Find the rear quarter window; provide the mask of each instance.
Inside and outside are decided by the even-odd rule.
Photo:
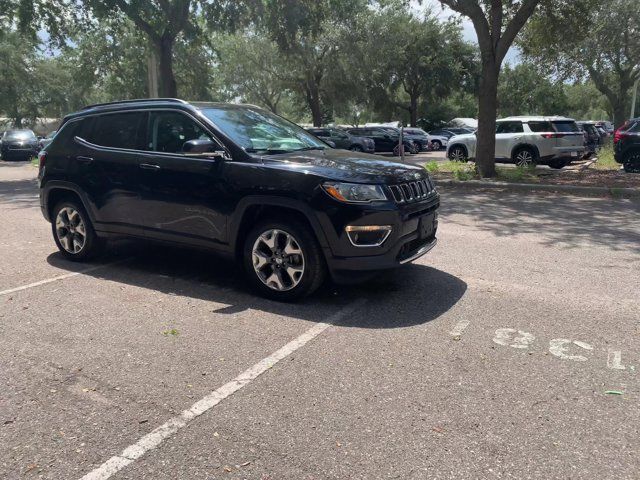
[[[541,132],[552,132],[554,131],[553,127],[550,122],[544,121],[529,121],[528,124],[531,131],[536,133]]]
[[[552,123],[554,127],[556,132],[563,133],[575,133],[580,131],[576,123],[572,121],[553,121]]]

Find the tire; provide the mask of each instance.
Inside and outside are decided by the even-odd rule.
[[[512,159],[516,165],[522,167],[526,167],[535,166],[537,162],[537,156],[534,150],[528,147],[521,147],[513,152]]]
[[[416,143],[409,145],[409,153],[414,154],[418,154],[420,150]]]
[[[359,145],[353,145],[348,149],[351,151],[358,152],[362,152],[364,151],[362,147]]]
[[[438,151],[442,149],[442,144],[440,141],[436,140],[435,140],[431,142],[434,150]]]
[[[640,173],[640,152],[632,152],[624,158],[623,167],[625,172],[630,173]]]
[[[400,156],[400,150],[399,146],[395,146],[392,153],[393,153],[394,156]]]
[[[547,165],[551,168],[557,169],[561,169],[568,165],[571,162],[565,160],[559,159],[555,159],[557,160],[551,160]]]
[[[96,234],[90,219],[83,206],[78,200],[72,199],[60,201],[54,208],[52,212],[51,219],[52,232],[56,245],[65,258],[74,261],[85,261],[91,259],[101,252],[104,242]]]
[[[294,301],[310,295],[322,285],[326,277],[326,266],[321,248],[312,230],[301,221],[294,219],[275,219],[260,221],[249,233],[245,239],[243,251],[243,263],[247,277],[256,291],[263,296],[278,301]]]
[[[466,148],[460,145],[456,145],[449,150],[448,156],[451,161],[464,162],[468,162],[468,154]]]

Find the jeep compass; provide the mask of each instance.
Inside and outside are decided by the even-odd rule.
[[[438,221],[439,195],[425,169],[386,161],[370,154],[330,148],[326,143],[285,119],[254,106],[189,102],[173,99],[148,99],[93,105],[66,117],[52,142],[39,155],[40,204],[45,218],[51,222],[54,242],[66,258],[84,261],[97,253],[108,238],[125,236],[209,249],[238,260],[243,265],[250,283],[263,295],[279,300],[292,300],[312,293],[329,274],[335,281],[348,281],[365,273],[396,267],[422,256],[435,246]]]

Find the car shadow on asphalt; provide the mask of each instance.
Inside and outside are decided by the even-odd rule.
[[[39,207],[39,202],[37,181],[33,179],[17,179],[13,180],[4,180],[0,181],[0,205],[10,205],[10,207],[15,209],[27,207]]]
[[[468,218],[474,219],[476,228],[490,232],[499,237],[509,237],[524,234],[535,234],[538,243],[559,248],[577,248],[588,244],[604,246],[614,250],[640,253],[640,201],[577,197],[565,195],[543,194],[529,194],[497,192],[478,193],[457,189],[446,189],[442,192],[442,205],[441,216],[444,222],[468,226]],[[465,215],[465,219],[459,222],[455,217],[456,214]]]
[[[208,252],[129,241],[118,242],[101,257],[87,266],[88,268],[102,264],[106,266],[83,273],[94,278],[143,288],[171,295],[226,304],[212,313],[234,315],[250,309],[310,321],[331,321],[331,314],[358,300],[367,300],[362,312],[342,317],[335,324],[340,326],[377,329],[400,328],[422,324],[436,319],[453,307],[465,294],[467,287],[465,282],[446,272],[420,264],[407,265],[398,269],[381,273],[365,283],[350,286],[336,285],[329,281],[315,294],[297,303],[281,303],[262,298],[252,291],[244,277],[241,266]],[[53,267],[77,272],[77,265],[71,264],[57,251],[46,258]]]

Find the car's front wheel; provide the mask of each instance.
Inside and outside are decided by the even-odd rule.
[[[434,140],[433,142],[432,140],[433,149],[437,151],[441,150],[442,148],[442,143],[438,140]]]
[[[78,200],[66,200],[57,204],[52,211],[52,231],[55,243],[62,254],[67,258],[74,261],[84,261],[96,255],[101,250],[102,244],[101,239],[97,237],[90,220],[85,210]]]
[[[320,287],[326,276],[326,269],[321,248],[310,228],[300,221],[295,220],[277,221],[262,221],[247,235],[243,252],[243,261],[248,278],[254,287],[264,296],[281,301],[293,301],[309,295]]]
[[[461,146],[453,146],[449,151],[449,159],[453,161],[461,162],[465,162],[469,159],[468,158],[467,152],[465,148]]]

